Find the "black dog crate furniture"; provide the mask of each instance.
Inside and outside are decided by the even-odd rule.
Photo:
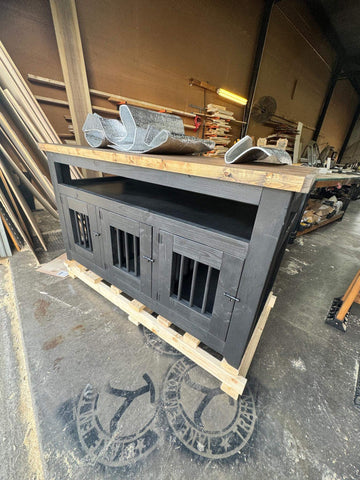
[[[63,145],[44,144],[40,147],[47,152],[68,258],[80,263],[187,332],[224,357],[232,367],[238,368],[248,341],[274,280],[289,234],[293,230],[315,177],[314,169],[300,167],[265,165],[225,165],[223,159],[187,156],[165,156],[125,154],[113,151]],[[70,166],[88,169],[88,173],[101,172],[107,176],[75,180],[71,178]]]

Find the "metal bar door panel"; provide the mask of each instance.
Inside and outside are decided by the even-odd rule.
[[[151,296],[152,256],[152,227],[124,216],[102,209],[100,209],[101,227],[101,231],[103,238],[105,270],[113,277],[115,285],[118,281],[124,282],[141,291],[147,295]]]
[[[188,332],[196,336],[205,331],[212,336],[224,340],[226,336],[234,305],[237,300],[235,296],[241,276],[243,261],[213,248],[172,234],[161,230],[159,242],[159,296],[160,302],[190,320],[193,325],[193,330]]]
[[[63,207],[66,226],[66,231],[71,252],[70,255],[74,253],[102,267],[101,245],[99,240],[99,236],[96,210],[95,206],[70,197],[61,196],[61,200]]]

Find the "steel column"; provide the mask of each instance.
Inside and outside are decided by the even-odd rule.
[[[323,103],[321,111],[317,121],[314,133],[312,139],[313,141],[317,141],[322,127],[333,92],[341,70],[342,63],[338,56],[330,78],[326,94]]]
[[[355,126],[360,116],[360,102],[355,112],[348,131],[338,156],[337,163],[340,163],[343,156],[347,147],[348,143],[350,139]]]
[[[247,104],[245,108],[243,120],[245,122],[242,126],[241,135],[242,138],[247,134],[248,126],[249,121],[254,99],[255,92],[259,74],[262,57],[263,53],[269,24],[273,5],[275,3],[274,0],[265,0],[265,4],[261,22],[260,27],[257,44],[253,66],[251,76],[249,88],[248,93],[248,99]]]

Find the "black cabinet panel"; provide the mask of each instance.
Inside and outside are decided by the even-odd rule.
[[[66,228],[66,234],[68,238],[68,243],[73,251],[82,257],[90,260],[100,266],[103,266],[101,246],[99,239],[99,227],[97,218],[95,205],[88,204],[77,199],[62,196],[61,201],[63,205]]]
[[[239,366],[248,341],[274,280],[297,211],[300,215],[301,195],[292,192],[230,183],[178,174],[174,177],[165,172],[123,165],[111,165],[111,170],[117,177],[74,181],[70,179],[67,164],[90,167],[104,163],[84,159],[80,160],[60,154],[49,154],[49,162],[68,256],[82,263],[125,292],[143,303],[224,356],[233,367]]]
[[[161,279],[159,283],[160,302],[184,316],[190,318],[193,324],[193,335],[197,335],[199,330],[215,336],[222,340],[225,339],[235,300],[229,297],[235,297],[241,276],[243,261],[206,245],[189,240],[171,233],[162,231],[160,235],[159,256]],[[229,269],[234,271],[234,275],[229,275]]]
[[[152,227],[124,216],[103,209],[99,209],[99,214],[101,221],[101,234],[103,237],[103,243],[105,266],[105,270],[111,276],[109,277],[115,284],[119,281],[123,281],[138,289],[149,296],[151,296],[152,260]]]

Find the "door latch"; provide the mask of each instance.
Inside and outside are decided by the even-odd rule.
[[[239,302],[240,300],[240,299],[231,295],[226,292],[224,292],[224,296],[226,296],[231,301]]]
[[[154,263],[154,259],[152,259],[152,258],[145,255],[143,255],[143,258],[149,262]]]
[[[101,236],[101,233],[97,232],[94,232],[94,236],[97,237]]]

